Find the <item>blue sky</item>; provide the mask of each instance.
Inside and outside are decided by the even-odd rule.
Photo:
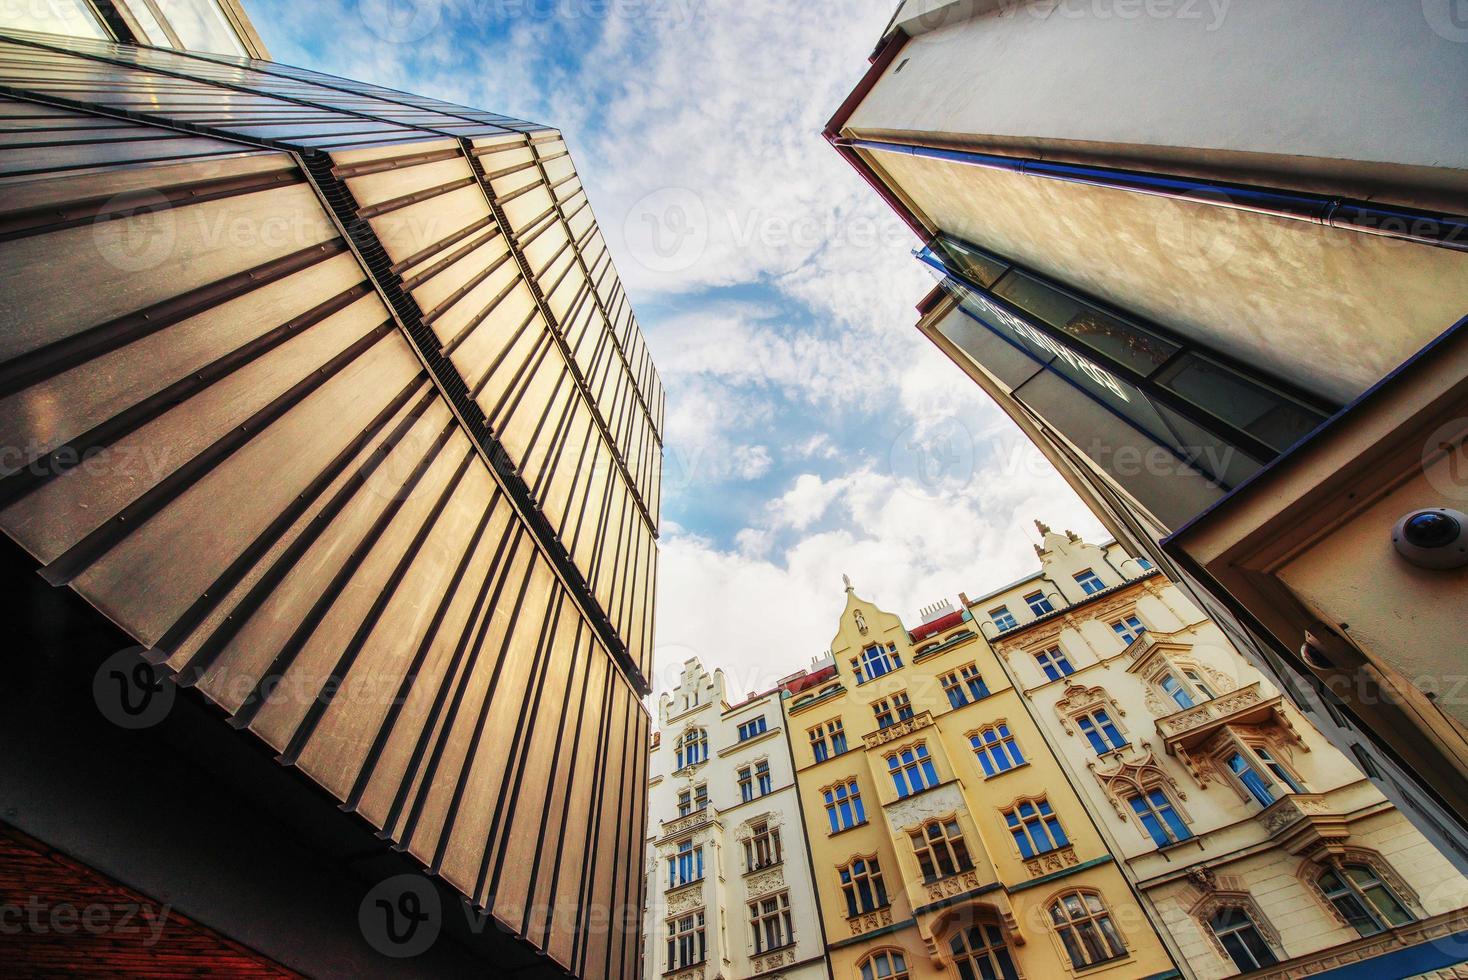
[[[274,58],[553,125],[563,130],[669,392],[655,685],[671,681],[690,655],[727,671],[732,696],[767,686],[826,650],[844,599],[840,576],[849,573],[863,595],[915,622],[918,607],[965,590],[975,596],[1033,568],[1034,517],[1099,538],[1099,525],[1001,413],[914,330],[914,306],[933,281],[910,254],[917,241],[820,137],[821,126],[862,74],[894,0],[807,4],[743,0],[251,0],[248,8]]]

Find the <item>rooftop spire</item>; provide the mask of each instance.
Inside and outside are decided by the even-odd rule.
[[[853,592],[854,587],[850,577],[847,573],[842,576],[846,592],[849,593]]]

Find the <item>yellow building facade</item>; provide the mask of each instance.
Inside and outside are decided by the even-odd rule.
[[[846,604],[830,651],[833,663],[783,703],[833,976],[841,980],[886,980],[1101,977],[1114,980],[1179,976],[1173,961],[1084,804],[969,613],[949,607],[928,609],[924,624],[910,632],[896,616],[859,597],[848,582]]]

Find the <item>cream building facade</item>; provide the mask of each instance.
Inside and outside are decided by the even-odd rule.
[[[1468,957],[1468,882],[1288,700],[1230,644],[1225,634],[1150,563],[1040,525],[1039,572],[979,599],[964,601],[990,640],[1002,666],[1152,917],[1185,973],[1203,980],[1234,976],[1300,977],[1366,969],[1375,977],[1403,977],[1450,967]]]
[[[925,611],[925,622],[909,632],[898,617],[859,597],[849,583],[827,678],[784,702],[833,974],[839,980],[1105,977],[1109,980],[1176,977],[1178,973],[1107,845],[968,612],[942,604]]]
[[[647,843],[647,904],[644,921],[644,976],[684,980],[742,980],[757,977],[773,980],[828,980],[824,940],[781,707],[780,687],[729,706],[722,671],[707,672],[697,659],[688,660],[675,687],[659,699],[659,731],[651,749]]]

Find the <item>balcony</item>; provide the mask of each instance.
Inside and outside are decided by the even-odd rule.
[[[1230,724],[1257,724],[1278,720],[1288,727],[1289,723],[1280,709],[1282,695],[1266,698],[1260,690],[1260,681],[1249,685],[1158,719],[1156,723],[1157,730],[1163,739],[1169,754],[1176,754],[1176,750],[1191,751],[1219,729]]]
[[[1282,847],[1294,855],[1313,856],[1321,851],[1339,850],[1351,835],[1350,827],[1342,815],[1331,812],[1325,797],[1315,794],[1290,794],[1282,797],[1259,813],[1258,818],[1273,839]]]
[[[908,736],[933,724],[932,712],[926,710],[916,714],[911,718],[898,721],[887,727],[863,736],[867,748],[873,749],[885,744]]]
[[[851,935],[855,936],[892,925],[893,919],[891,907],[889,905],[847,918],[846,922]]]
[[[661,820],[661,834],[659,838],[659,843],[673,837],[681,836],[708,825],[718,823],[718,811],[713,806],[709,805],[683,816]]]

